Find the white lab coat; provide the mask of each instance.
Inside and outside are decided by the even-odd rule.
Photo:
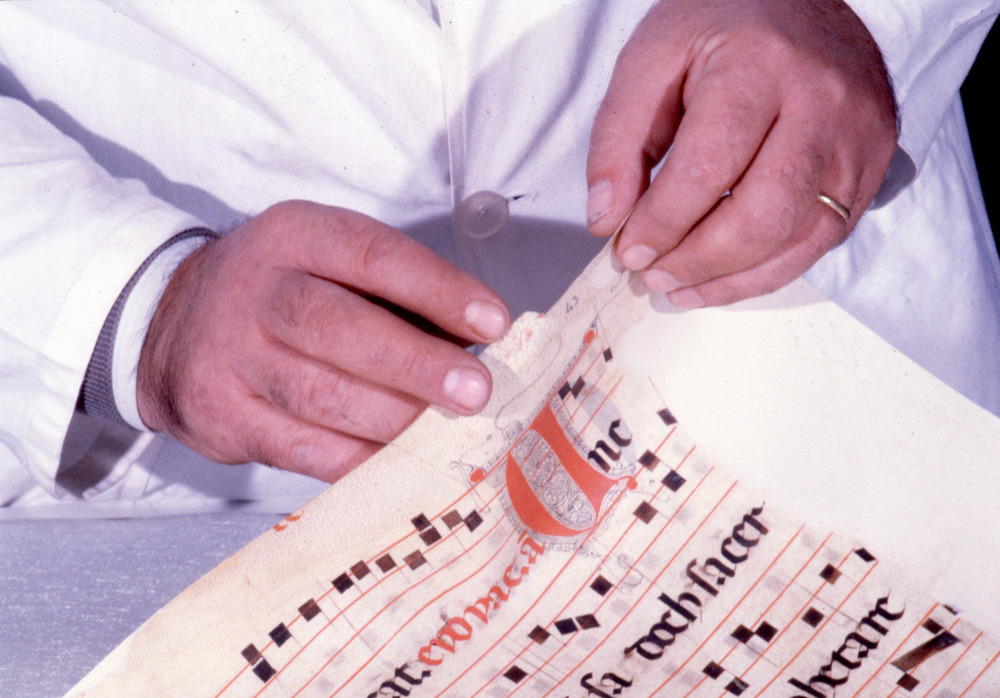
[[[204,510],[245,499],[272,510],[289,509],[318,490],[319,484],[259,466],[210,466],[174,443],[109,430],[95,443],[96,427],[83,418],[70,423],[88,359],[110,307],[141,262],[164,241],[192,226],[224,229],[282,199],[301,198],[352,208],[398,226],[499,289],[515,311],[545,308],[601,245],[586,235],[584,170],[590,125],[618,52],[650,1],[377,0],[368,2],[118,4],[82,2],[0,3],[0,302],[0,502],[41,514],[134,513]],[[878,209],[866,214],[848,241],[821,260],[806,278],[900,349],[982,405],[1000,412],[1000,276],[956,92],[1000,6],[989,2],[852,0],[852,4],[882,46],[902,110],[901,146]],[[505,233],[480,242],[454,234],[448,223],[455,202],[482,188],[509,197],[512,221]],[[133,324],[148,315],[158,283],[152,283],[129,302]]]

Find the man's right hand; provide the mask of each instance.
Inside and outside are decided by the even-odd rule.
[[[224,237],[197,250],[176,271],[155,313],[141,353],[138,380],[138,406],[143,421],[154,430],[166,432],[213,461],[228,463],[257,461],[333,482],[396,436],[431,402],[468,416],[484,408],[493,386],[489,372],[478,360],[455,343],[429,335],[361,294],[380,298],[419,315],[456,338],[476,343],[497,340],[510,324],[509,312],[495,292],[400,232],[361,214],[308,202],[285,202],[271,207]]]

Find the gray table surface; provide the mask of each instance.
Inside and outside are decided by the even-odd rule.
[[[194,581],[282,518],[275,514],[228,512],[181,516],[102,520],[44,520],[0,521],[0,697],[24,698],[61,696],[146,619]]]

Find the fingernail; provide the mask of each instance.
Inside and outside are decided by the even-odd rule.
[[[469,411],[475,412],[480,410],[487,402],[490,392],[490,384],[483,374],[478,371],[466,368],[453,368],[446,374],[443,384],[444,393],[457,405]]]
[[[586,208],[587,226],[594,224],[606,215],[612,210],[614,203],[613,188],[611,182],[606,180],[601,180],[589,188]]]
[[[498,304],[486,301],[476,300],[467,305],[464,312],[464,319],[479,336],[486,341],[493,341],[500,338],[506,330],[508,325],[507,313]]]
[[[688,287],[679,290],[669,294],[668,299],[673,305],[682,310],[689,310],[703,307],[706,304],[696,291],[692,288]]]
[[[649,290],[655,293],[667,294],[679,288],[682,284],[677,281],[672,275],[665,271],[660,269],[648,269],[640,274],[643,282]]]
[[[641,270],[645,268],[657,258],[658,254],[654,249],[644,245],[638,244],[627,248],[619,255],[619,259],[624,267],[631,270]]]

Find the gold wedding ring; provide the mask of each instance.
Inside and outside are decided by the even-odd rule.
[[[820,192],[817,196],[817,200],[827,206],[839,215],[846,223],[850,221],[851,213],[847,207],[830,197]]]

